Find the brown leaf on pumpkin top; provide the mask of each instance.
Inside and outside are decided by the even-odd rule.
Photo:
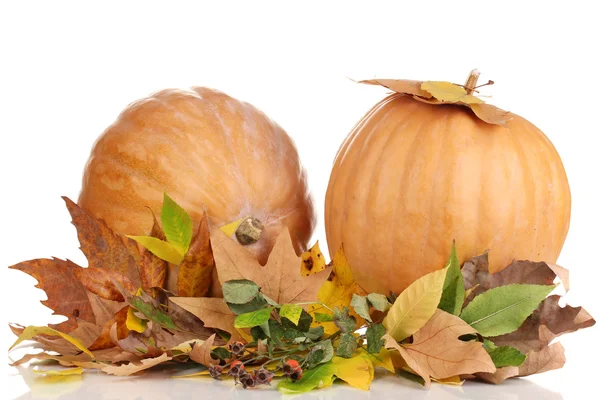
[[[373,85],[377,85],[385,87],[397,93],[414,95],[423,98],[428,99],[432,98],[432,94],[421,88],[423,81],[412,80],[394,79],[373,79],[369,80],[362,80],[357,83]]]
[[[211,232],[211,241],[219,280],[221,284],[231,280],[247,279],[253,281],[260,287],[262,292],[280,304],[315,301],[320,288],[328,278],[331,268],[327,268],[320,272],[304,278],[300,272],[301,258],[296,255],[288,229],[284,228],[280,233],[270,254],[266,266],[261,266],[254,256],[238,243],[229,238],[226,234],[217,229]]]
[[[568,305],[562,308],[559,304],[560,296],[556,295],[552,295],[545,299],[531,316],[527,318],[518,330],[509,334],[504,335],[493,338],[493,342],[498,346],[512,346],[525,353],[542,350],[545,347],[555,338],[565,333],[574,332],[578,330],[593,326],[596,322],[587,311],[581,307],[572,307]]]
[[[59,324],[49,326],[63,332],[68,333],[76,328],[78,319],[90,322],[95,322],[95,318],[93,310],[88,298],[86,289],[78,280],[73,271],[81,268],[71,261],[54,258],[52,259],[40,259],[27,261],[14,265],[8,268],[17,269],[30,275],[38,281],[36,287],[43,290],[49,298],[41,303],[53,310],[55,315],[61,315],[66,316],[68,320]]]
[[[496,368],[488,353],[484,349],[482,343],[474,341],[466,342],[459,340],[459,336],[476,333],[474,329],[458,317],[438,309],[432,318],[414,335],[412,344],[399,344],[389,335],[384,335],[386,348],[398,350],[400,354],[409,367],[424,379],[428,386],[432,378],[441,379],[464,374],[470,374],[478,372],[495,372]]]
[[[216,334],[214,334],[201,344],[195,343],[192,348],[192,350],[188,353],[191,360],[208,367],[219,363],[219,360],[212,358],[211,353],[214,340],[215,340]]]
[[[212,279],[212,275],[215,264],[211,247],[209,223],[205,211],[202,217],[196,234],[192,240],[188,251],[183,261],[179,266],[177,282],[177,295],[184,297],[202,297],[207,295],[211,287]]]
[[[511,284],[524,284],[551,285],[557,276],[561,279],[567,291],[569,288],[568,271],[560,266],[543,262],[537,262],[516,260],[499,272],[492,274],[489,271],[489,266],[487,252],[464,263],[462,271],[466,291],[475,287],[466,301],[466,303],[470,302],[474,297],[490,289]]]
[[[72,223],[76,227],[81,249],[88,261],[89,267],[98,268],[102,268],[114,271],[127,277],[136,287],[140,287],[141,284],[139,272],[140,257],[137,245],[131,240],[120,236],[114,233],[104,222],[93,217],[67,197],[63,197],[72,218]]]

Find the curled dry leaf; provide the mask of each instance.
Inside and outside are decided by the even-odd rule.
[[[41,259],[26,261],[9,267],[21,271],[30,275],[38,281],[36,287],[43,290],[49,299],[41,301],[44,305],[53,310],[55,315],[67,316],[68,320],[59,324],[50,326],[67,333],[78,327],[77,320],[82,320],[95,323],[95,314],[85,288],[73,273],[81,267],[70,261],[54,258],[52,259]]]
[[[199,225],[197,232],[192,241],[183,261],[179,266],[177,282],[177,295],[183,297],[202,297],[207,295],[211,286],[213,269],[215,264],[211,247],[210,238],[210,233],[207,215],[204,213]]]
[[[430,384],[431,378],[442,379],[448,378],[458,375],[480,372],[494,372],[496,369],[493,362],[481,343],[475,341],[465,342],[458,339],[461,335],[473,334],[477,332],[458,317],[438,309],[430,320],[417,332],[413,336],[413,344],[400,344],[389,334],[384,336],[386,348],[397,350],[410,368],[425,380],[426,385]]]
[[[192,346],[192,350],[188,353],[191,360],[192,360],[207,367],[218,364],[220,359],[215,359],[211,357],[211,353],[216,334],[214,334],[201,344],[197,342]]]
[[[107,365],[101,368],[102,371],[108,374],[119,376],[126,376],[131,375],[144,370],[151,368],[155,366],[171,360],[171,357],[164,353],[157,357],[153,358],[149,358],[137,361],[132,361],[126,364],[120,365]]]
[[[314,301],[317,297],[317,293],[329,275],[329,269],[306,277],[301,276],[299,269],[301,259],[296,255],[288,229],[286,228],[281,231],[269,256],[267,264],[263,267],[250,252],[231,239],[219,229],[214,230],[211,234],[212,247],[219,280],[221,284],[231,280],[247,279],[256,283],[264,293],[279,304]]]

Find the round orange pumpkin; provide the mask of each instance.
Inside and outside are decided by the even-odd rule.
[[[389,290],[399,293],[421,276],[442,268],[447,260],[454,239],[461,263],[489,249],[490,271],[499,271],[514,259],[557,261],[569,227],[571,197],[568,182],[560,157],[550,141],[539,129],[522,117],[512,114],[504,126],[486,123],[475,116],[469,108],[457,105],[433,105],[418,101],[409,95],[393,94],[372,108],[352,130],[337,154],[326,194],[325,217],[327,239],[330,253],[334,253],[342,244],[357,282],[367,291],[387,294]]]
[[[288,226],[297,252],[304,250],[314,228],[315,216],[313,205],[308,189],[305,171],[302,167],[294,143],[282,128],[253,106],[212,89],[196,87],[190,90],[163,90],[128,106],[111,126],[100,137],[94,147],[85,170],[79,205],[96,217],[103,220],[116,232],[131,235],[147,235],[150,231],[154,219],[146,207],[150,207],[156,215],[160,214],[164,191],[184,208],[197,223],[205,209],[211,223],[217,227],[251,216],[250,237],[243,241],[260,262],[265,263],[276,238],[284,226]]]

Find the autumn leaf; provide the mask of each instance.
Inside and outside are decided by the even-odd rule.
[[[234,323],[236,316],[222,299],[218,298],[199,298],[177,297],[171,297],[169,300],[196,316],[203,321],[205,326],[222,330],[231,334],[233,340],[241,340],[242,336],[237,331],[234,327]]]
[[[446,102],[455,103],[462,100],[461,99],[468,94],[464,87],[449,82],[437,81],[426,81],[421,84],[421,89],[429,93],[436,99],[442,102]]]
[[[387,349],[381,348],[379,352],[374,354],[364,350],[364,348],[359,348],[358,352],[361,356],[366,357],[372,364],[374,368],[380,367],[383,368],[389,372],[395,373],[395,368],[393,364],[392,357],[392,353]]]
[[[125,276],[132,282],[135,287],[140,287],[141,283],[138,269],[140,256],[134,243],[116,234],[102,221],[94,218],[76,204],[66,197],[63,197],[72,218],[72,223],[76,228],[81,248],[88,261],[88,266],[92,268],[99,268],[111,270]]]
[[[145,332],[147,328],[147,321],[142,319],[135,314],[135,310],[131,307],[127,307],[127,314],[125,324],[126,328],[130,331],[141,333]]]
[[[307,392],[314,389],[319,389],[331,386],[335,378],[334,376],[336,369],[332,362],[319,365],[318,366],[303,373],[302,378],[295,382],[285,380],[280,382],[277,387],[279,391],[285,394],[298,394]]]
[[[563,346],[557,342],[539,351],[528,353],[525,361],[519,368],[519,376],[527,376],[561,368],[564,366],[566,360]]]
[[[248,218],[249,217],[243,217],[233,222],[228,224],[221,227],[219,229],[229,237],[232,238],[241,222]]]
[[[301,267],[301,275],[306,276],[323,271],[327,268],[327,264],[319,246],[318,240],[313,247],[301,255],[302,262]]]
[[[425,325],[430,318],[434,315],[441,298],[447,269],[445,268],[423,276],[414,282],[398,296],[388,313],[383,322],[387,333],[394,339],[399,342],[412,335]]]
[[[54,315],[61,315],[66,316],[68,320],[59,324],[50,326],[67,333],[78,327],[77,319],[95,323],[95,314],[88,297],[86,289],[76,277],[74,271],[82,268],[68,260],[52,259],[40,259],[27,261],[11,266],[10,268],[22,271],[30,275],[38,281],[36,287],[43,290],[49,299],[41,301],[44,305],[54,311]]]
[[[214,334],[201,344],[196,342],[192,347],[191,351],[188,353],[191,360],[192,360],[207,367],[218,364],[220,360],[212,358],[211,353],[216,334]]]
[[[128,313],[130,307],[126,306],[116,313],[114,317],[105,323],[99,336],[89,348],[90,351],[96,351],[116,346],[111,337],[111,331],[114,325],[117,325],[117,339],[124,339],[128,334],[128,330],[126,324]]]
[[[409,80],[381,79],[373,79],[371,80],[363,80],[359,82],[363,84],[376,85],[382,86],[392,90],[398,93],[409,94],[421,97],[427,99],[431,98],[432,94],[422,88],[423,81]]]
[[[459,315],[462,309],[465,297],[465,291],[464,280],[461,271],[455,243],[453,242],[450,256],[446,266],[447,270],[441,299],[438,308],[439,308],[454,315]]]
[[[81,375],[83,372],[83,368],[79,367],[75,367],[77,368],[66,369],[54,370],[48,370],[34,369],[33,372],[37,374],[41,374],[51,376],[60,376]]]
[[[363,390],[369,390],[371,382],[374,378],[374,368],[369,358],[359,355],[357,355],[351,358],[333,357],[332,361],[331,361],[335,369],[334,375],[351,386]]]
[[[474,328],[484,337],[497,336],[513,332],[518,329],[525,320],[539,305],[555,287],[551,286],[521,284],[512,284],[491,289],[474,298],[463,310],[460,317]]]
[[[117,284],[124,288],[129,294],[135,293],[136,289],[130,280],[125,276],[115,271],[101,268],[87,267],[89,268],[78,268],[73,271],[75,275],[79,280],[88,290],[104,299],[121,302],[125,301],[125,298],[117,286]]]
[[[330,310],[337,308],[342,309],[349,306],[354,295],[364,295],[365,293],[355,281],[348,262],[345,255],[343,248],[340,248],[334,256],[332,262],[332,269],[328,279],[323,283],[318,292],[317,297],[319,301],[327,306],[317,305],[310,305],[307,310],[313,315],[322,314],[334,316]],[[314,326],[323,326],[325,330],[325,334],[332,334],[338,330],[333,322],[327,322],[325,317],[315,318]],[[349,313],[355,317],[359,326],[364,324],[364,320],[352,309]]]
[[[147,291],[150,292],[152,288],[163,288],[167,274],[167,262],[155,255],[145,248],[141,252],[141,260],[140,275],[142,288]],[[161,240],[165,240],[166,238],[152,210],[150,209],[153,219],[153,226],[149,236]]]
[[[478,103],[474,104],[469,104],[471,109],[478,118],[487,123],[491,124],[495,124],[504,125],[512,119],[512,114],[509,112],[501,109],[492,105],[485,103]]]
[[[398,350],[402,357],[411,369],[424,379],[428,386],[431,378],[442,379],[463,374],[471,374],[477,372],[494,372],[496,369],[490,357],[481,343],[475,341],[465,342],[457,339],[461,336],[477,332],[458,317],[441,310],[437,310],[431,319],[417,332],[413,336],[412,344],[399,344],[390,334],[384,335],[386,348]]]
[[[171,360],[171,357],[170,357],[165,353],[157,357],[144,359],[137,361],[132,361],[126,364],[120,365],[107,365],[101,368],[102,371],[106,373],[111,375],[122,376],[128,376],[147,369],[151,368],[155,366]]]
[[[228,281],[245,279],[255,282],[261,289],[263,293],[279,304],[305,302],[314,301],[317,297],[317,293],[322,284],[328,277],[329,269],[306,277],[301,276],[299,271],[300,259],[296,254],[291,239],[289,231],[286,227],[279,235],[264,267],[260,265],[256,258],[242,246],[228,237],[220,230],[213,230],[211,240],[215,262],[220,283],[223,284]]]
[[[210,241],[210,234],[208,218],[205,212],[200,221],[197,232],[182,262],[179,267],[177,282],[177,295],[183,297],[202,297],[207,295],[211,286],[212,278],[212,274],[215,264],[213,257]]]
[[[283,304],[279,311],[279,315],[283,318],[288,318],[293,324],[298,325],[302,314],[303,308],[297,305],[293,304]]]
[[[65,340],[74,346],[81,351],[87,354],[93,359],[94,355],[85,347],[81,341],[71,336],[51,328],[47,327],[27,326],[23,331],[18,338],[9,349],[9,351],[22,342],[26,340],[30,340],[34,339],[37,335],[44,335],[54,337],[58,337]]]

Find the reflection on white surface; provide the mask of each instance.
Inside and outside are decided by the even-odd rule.
[[[134,377],[117,377],[91,372],[81,376],[73,376],[51,379],[34,373],[29,368],[12,368],[9,377],[8,387],[13,387],[25,383],[29,390],[25,393],[14,398],[21,400],[35,399],[120,400],[225,399],[230,398],[265,400],[292,396],[282,396],[273,388],[263,387],[251,390],[244,390],[239,387],[234,387],[232,381],[219,382],[208,378],[194,378],[172,379],[170,371],[152,371],[142,376]],[[315,391],[292,397],[296,399],[393,399],[403,398],[410,399],[431,399],[454,400],[466,399],[521,400],[527,399],[562,400],[562,396],[527,380],[512,380],[502,385],[493,385],[471,382],[467,382],[461,387],[450,386],[435,384],[428,390],[415,383],[389,375],[379,375],[368,392],[353,389],[342,383],[336,384],[330,388]]]

